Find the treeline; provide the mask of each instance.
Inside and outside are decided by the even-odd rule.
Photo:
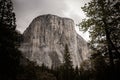
[[[66,65],[66,63],[60,66],[61,67],[53,68],[51,66],[51,69],[47,67],[43,64],[42,66],[39,66],[35,63],[28,60],[24,58],[24,62],[18,72],[16,78],[16,80],[80,80],[80,72],[78,68],[74,69],[71,67],[71,68],[68,66],[63,66]]]
[[[80,25],[80,28],[85,31],[89,30],[91,39],[90,43],[88,44],[90,48],[90,53],[91,55],[88,60],[83,61],[80,68],[76,67],[77,68],[73,68],[73,65],[71,59],[69,50],[66,44],[65,46],[64,57],[64,61],[59,68],[52,68],[50,69],[43,64],[42,66],[38,66],[35,62],[32,62],[27,59],[21,55],[21,53],[18,49],[22,40],[22,35],[16,29],[16,23],[15,14],[13,9],[13,5],[11,0],[0,0],[0,80],[120,80],[120,75],[119,77],[120,71],[120,36],[119,38],[120,33],[119,18],[120,20],[119,13],[120,9],[119,4],[120,4],[118,0],[93,0],[87,4],[82,8],[89,18],[85,19]]]
[[[39,66],[34,62],[30,61],[22,55],[22,54],[19,50],[20,44],[22,40],[22,36],[19,31],[16,30],[16,20],[14,11],[13,6],[13,4],[11,0],[0,0],[0,80],[78,80],[79,74],[79,70],[77,69],[79,68],[73,69],[73,67],[71,59],[67,45],[65,47],[64,62],[62,66],[58,68],[54,69],[52,68],[50,69],[43,64],[41,67]]]
[[[47,66],[46,68],[43,64],[41,67],[39,66],[35,63],[30,61],[23,56],[22,55],[20,51],[19,52],[19,47],[22,40],[22,36],[16,29],[16,21],[15,14],[13,8],[13,4],[11,0],[0,0],[0,80],[78,80],[79,73],[77,68],[76,72],[73,68],[73,67],[69,52],[67,45],[65,47],[64,61],[63,65],[59,68],[53,69],[49,69]]]
[[[34,62],[30,61],[27,59],[23,57],[21,60],[22,60],[21,66],[18,71],[16,78],[16,80],[89,80],[90,77],[86,76],[85,71],[81,68],[75,67],[77,68],[73,68],[73,65],[71,59],[70,53],[67,45],[65,45],[64,55],[64,59],[62,64],[60,65],[62,66],[56,67],[52,67],[51,65],[51,68],[49,68],[43,64],[40,66],[38,65]]]

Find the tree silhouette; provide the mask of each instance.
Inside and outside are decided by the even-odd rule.
[[[72,80],[73,78],[73,66],[70,53],[68,47],[67,43],[65,46],[65,48],[63,58],[63,64],[62,71],[63,75],[62,73],[63,77],[63,79],[68,80]]]
[[[91,42],[90,42],[93,49],[97,51],[96,52],[107,55],[109,55],[109,58],[111,67],[115,66],[114,65],[114,59],[120,59],[120,49],[119,51],[120,44],[119,46],[120,42],[120,38],[119,35],[120,35],[119,18],[119,7],[116,7],[119,5],[119,1],[117,0],[113,1],[115,0],[93,0],[87,4],[83,7],[82,8],[85,13],[86,13],[87,17],[89,17],[88,19],[84,19],[80,24],[81,27],[79,27],[85,31],[89,30],[91,39]]]
[[[71,56],[67,45],[65,45],[65,49],[63,58],[64,58],[63,64],[66,69],[71,69],[73,67],[71,59]]]
[[[11,0],[0,0],[0,62],[1,66],[0,71],[0,79],[3,80],[15,80],[15,76],[17,73],[17,69],[19,65],[20,50],[19,52],[18,48],[20,43],[20,38],[21,34],[17,31],[14,29],[16,29],[15,18],[15,13],[13,11],[13,5]]]
[[[120,19],[119,15],[120,7],[118,7],[120,3],[118,0],[91,0],[90,2],[83,7],[82,8],[88,18],[83,20],[80,24],[80,28],[85,31],[89,31],[91,39],[90,44],[90,46],[92,50],[92,56],[94,60],[96,58],[95,64],[97,67],[95,68],[101,67],[98,64],[101,64],[101,62],[98,62],[101,61],[104,63],[103,61],[105,61],[107,65],[110,65],[110,67],[109,71],[107,70],[110,75],[109,75],[109,80],[114,80],[116,77],[114,77],[118,74],[116,73],[120,73],[119,70],[119,68],[115,68],[116,64],[117,63],[115,62],[120,63],[120,36],[119,38],[120,32],[119,19]],[[107,78],[108,76],[108,75],[104,74]],[[97,60],[99,59],[104,59],[102,60]],[[101,75],[100,72],[99,75]],[[117,75],[118,79],[119,77]],[[114,71],[117,70],[119,71]],[[102,70],[101,71],[102,73]]]

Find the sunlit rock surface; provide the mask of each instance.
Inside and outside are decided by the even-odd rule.
[[[74,26],[74,21],[72,19],[66,18],[62,18],[55,15],[47,14],[49,15],[42,15],[35,18],[31,23],[28,28],[24,31],[23,36],[24,39],[22,45],[21,43],[21,48],[20,48],[23,53],[23,55],[32,61],[38,62],[36,63],[40,65],[43,64],[49,67],[54,66],[52,67],[57,67],[61,65],[62,62],[63,64],[63,59],[64,49],[66,44],[68,45],[71,56],[73,63],[74,67],[77,66],[79,67],[81,62],[85,59],[87,58],[88,50],[86,41],[80,36],[76,33]]]

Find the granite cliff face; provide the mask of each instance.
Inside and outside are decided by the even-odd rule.
[[[53,66],[56,67],[63,63],[63,59],[64,49],[66,44],[68,45],[71,56],[73,63],[74,67],[77,66],[79,67],[81,62],[85,59],[87,58],[88,50],[86,41],[80,36],[76,33],[74,26],[74,21],[70,19],[66,18],[62,18],[55,15],[51,15],[49,14],[47,15],[42,15],[35,18],[29,26],[24,32],[23,35],[24,39],[22,45],[21,43],[21,48],[20,48],[23,53],[23,55],[32,61],[38,62],[36,63],[40,65],[43,64],[44,64],[49,67]]]

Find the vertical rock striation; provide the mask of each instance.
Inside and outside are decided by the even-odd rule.
[[[47,15],[42,15],[35,18],[29,26],[24,32],[23,35],[23,39],[24,37],[23,43],[22,43],[20,48],[23,53],[23,55],[32,61],[38,62],[36,63],[40,65],[43,64],[44,64],[49,67],[53,66],[54,67],[61,66],[59,65],[63,62],[63,58],[64,50],[66,44],[68,45],[71,56],[73,63],[74,67],[77,66],[79,67],[81,62],[85,59],[87,58],[87,56],[88,50],[86,41],[80,36],[76,33],[74,26],[74,21],[70,19],[66,18],[62,18],[55,15],[51,15],[49,14]]]

